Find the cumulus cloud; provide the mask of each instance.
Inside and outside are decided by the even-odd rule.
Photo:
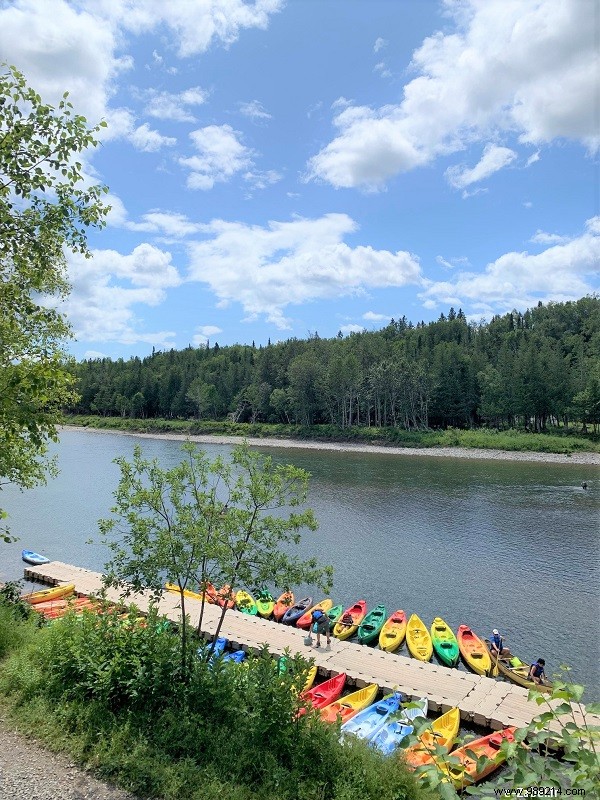
[[[352,323],[351,324],[347,324],[340,327],[340,331],[344,334],[347,335],[351,333],[360,333],[365,330],[364,326]]]
[[[363,319],[373,322],[379,322],[391,319],[389,315],[381,314],[369,311],[362,315]]]
[[[210,190],[216,182],[225,182],[238,172],[248,169],[252,164],[252,151],[245,147],[239,140],[241,134],[233,129],[228,125],[211,125],[192,132],[190,137],[199,154],[188,158],[180,158],[179,163],[190,170],[187,180],[188,187],[192,189]]]
[[[516,159],[517,155],[514,151],[508,148],[490,144],[488,144],[484,149],[482,157],[476,166],[470,169],[462,166],[454,166],[450,167],[446,170],[445,175],[449,183],[455,188],[464,188],[472,184],[483,180],[512,163]]]
[[[214,336],[222,332],[222,329],[213,325],[204,325],[197,328],[192,340],[193,346],[199,346],[206,345],[210,337]]]
[[[374,53],[378,52],[382,49],[387,46],[388,42],[384,39],[380,37],[378,37],[375,42],[373,49]]]
[[[235,301],[242,305],[248,319],[264,316],[282,330],[290,325],[283,312],[287,306],[320,299],[361,293],[369,289],[421,283],[420,265],[416,257],[405,251],[394,252],[362,246],[350,247],[342,240],[357,229],[355,222],[345,214],[328,214],[318,219],[296,219],[290,222],[271,222],[265,227],[215,220],[209,226],[213,236],[205,241],[190,243],[190,272],[187,279],[207,283],[218,298],[221,308]]]
[[[580,235],[550,247],[540,253],[516,252],[506,253],[485,267],[482,273],[460,272],[452,281],[432,282],[421,296],[427,308],[435,308],[438,304],[477,308],[484,304],[495,313],[502,313],[513,308],[527,308],[539,302],[575,300],[597,290],[597,280],[600,273],[600,217],[594,217],[586,222],[585,230]]]
[[[177,270],[171,262],[171,254],[144,242],[129,254],[124,255],[114,250],[93,250],[91,258],[87,259],[79,254],[68,254],[69,279],[72,285],[71,293],[62,307],[72,324],[77,338],[95,341],[115,341],[127,344],[141,342],[161,346],[173,346],[174,331],[142,331],[134,309],[140,306],[157,306],[166,298],[165,290],[180,284],[181,280]]]
[[[177,141],[175,138],[161,135],[155,130],[151,129],[146,122],[132,131],[129,138],[134,147],[145,152],[154,152],[160,150],[162,147],[175,145]]]
[[[550,245],[562,243],[568,241],[568,237],[562,235],[547,233],[539,229],[538,228],[535,235],[531,237],[531,242],[544,245]]]
[[[339,134],[309,161],[307,178],[324,180],[337,187],[379,188],[394,175],[431,162],[437,157],[460,151],[474,141],[488,142],[494,132],[516,133],[522,143],[539,144],[561,138],[579,140],[592,152],[600,146],[595,113],[598,93],[599,57],[587,0],[523,0],[511,4],[503,0],[466,0],[446,4],[450,12],[454,12],[454,31],[437,33],[427,38],[413,55],[412,66],[418,76],[405,85],[403,102],[378,108],[349,107],[333,118]]]
[[[156,118],[182,122],[195,122],[196,119],[188,107],[202,105],[207,101],[209,93],[196,86],[178,93],[172,93],[164,91],[159,92],[151,88],[145,93],[146,103],[145,113]]]

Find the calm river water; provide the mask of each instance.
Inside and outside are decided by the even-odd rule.
[[[599,541],[600,475],[597,467],[520,462],[271,448],[264,448],[275,460],[303,467],[312,474],[309,502],[320,523],[319,532],[305,534],[301,547],[302,556],[314,555],[335,568],[333,602],[348,605],[363,597],[370,607],[383,602],[391,613],[398,608],[417,613],[428,624],[438,614],[455,629],[463,622],[485,637],[497,626],[514,652],[526,660],[544,657],[550,675],[564,662],[572,666],[572,680],[586,684],[588,701],[600,696],[600,546]],[[86,543],[97,535],[97,519],[108,516],[120,472],[112,460],[120,454],[130,458],[135,444],[140,442],[147,457],[157,458],[165,467],[181,460],[179,442],[66,429],[55,449],[61,474],[47,486],[21,493],[9,486],[3,489],[0,505],[9,512],[11,528],[21,541],[0,548],[0,580],[22,577],[21,549],[25,547],[59,560],[101,571],[108,555],[102,545]],[[211,456],[231,451],[230,445],[202,445]]]

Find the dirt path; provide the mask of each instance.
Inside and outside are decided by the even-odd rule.
[[[8,722],[0,716],[0,800],[137,800],[135,796],[97,780],[74,764],[68,757],[53,753],[14,731]]]

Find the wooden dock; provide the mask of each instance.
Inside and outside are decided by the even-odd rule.
[[[463,723],[497,730],[510,726],[524,727],[543,709],[527,699],[528,690],[514,684],[461,671],[364,646],[331,638],[331,650],[326,650],[324,636],[320,650],[304,645],[305,631],[231,610],[226,615],[220,634],[228,639],[233,648],[256,653],[266,642],[272,655],[280,656],[285,649],[314,659],[321,676],[330,676],[345,672],[349,683],[361,687],[369,683],[377,683],[384,694],[397,689],[412,699],[427,696],[431,711],[442,713],[455,706],[459,707]],[[56,561],[40,566],[28,566],[23,573],[26,579],[50,585],[74,583],[78,594],[89,595],[98,594],[102,587],[102,577],[100,573]],[[159,604],[159,612],[174,622],[180,621],[179,595],[165,591]],[[208,639],[215,633],[221,609],[205,603],[201,633]],[[185,608],[193,626],[198,624],[200,601],[186,598]],[[142,612],[147,612],[151,602],[150,593],[132,595],[126,602],[134,603]],[[121,601],[118,590],[108,589],[107,598],[115,602]],[[589,714],[588,724],[600,724],[600,718]],[[583,719],[579,711],[574,710],[576,721],[581,724]]]

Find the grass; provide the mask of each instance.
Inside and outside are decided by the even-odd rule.
[[[135,419],[116,417],[82,416],[70,416],[64,419],[66,423],[90,428],[153,434],[169,433],[196,435],[232,436],[251,438],[282,438],[330,442],[350,442],[386,446],[413,448],[428,448],[451,447],[503,450],[517,452],[532,452],[555,453],[568,455],[578,452],[600,452],[600,436],[596,434],[583,435],[578,431],[555,428],[550,432],[537,434],[516,430],[501,431],[483,428],[470,430],[455,429],[418,431],[408,431],[398,428],[355,427],[341,428],[331,425],[306,426],[262,423],[241,423],[210,421],[147,419]]]

